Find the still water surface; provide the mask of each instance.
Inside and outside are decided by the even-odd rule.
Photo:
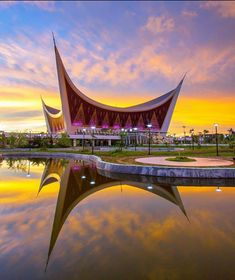
[[[55,159],[22,159],[20,160],[7,160],[0,162],[0,279],[123,279],[235,279],[235,186],[234,181],[210,181],[169,179],[101,173],[90,162]]]

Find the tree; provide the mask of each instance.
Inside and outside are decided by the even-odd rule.
[[[209,133],[209,130],[204,129],[203,132],[203,139],[204,145],[206,141],[205,142],[206,138],[206,134]]]
[[[1,148],[5,148],[6,142],[6,138],[4,132],[0,132],[0,146]]]
[[[12,148],[16,147],[17,142],[17,138],[16,134],[12,132],[8,138],[8,143],[10,146],[10,148]]]
[[[229,145],[229,148],[233,150],[234,154],[235,152],[235,134],[231,134],[226,137],[226,141]]]
[[[121,145],[119,145],[120,147],[120,151],[122,151],[124,145],[125,139],[125,138],[127,134],[125,131],[121,131],[119,135],[120,135],[120,142],[117,142]]]
[[[67,133],[62,133],[60,138],[58,140],[57,145],[60,147],[71,147],[71,141]]]
[[[20,148],[28,146],[29,143],[27,139],[25,134],[24,133],[20,133],[18,134],[17,143],[17,147],[21,147]]]

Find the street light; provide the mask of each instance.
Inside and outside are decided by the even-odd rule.
[[[83,135],[83,140],[82,144],[83,150],[84,152],[85,140],[85,135],[86,129],[84,128],[82,129]]]
[[[149,137],[148,141],[149,139],[148,146],[148,155],[150,155],[150,150],[151,146],[150,148],[151,142],[151,130],[152,124],[147,124],[149,135]]]
[[[186,145],[186,129],[185,131],[186,127],[187,126],[182,126],[182,127],[184,131],[184,142]]]
[[[30,141],[29,139],[30,152],[31,150],[31,145],[32,145],[31,141],[32,135],[31,136],[32,132],[30,129],[29,133],[30,133],[29,137]]]
[[[194,151],[194,129],[192,129],[190,130],[192,141],[192,148]]]
[[[92,132],[92,154],[94,154],[94,131],[96,127],[95,126],[91,126]]]
[[[218,124],[216,123],[214,124],[215,130],[216,144],[216,155],[219,156],[218,145]]]
[[[123,146],[123,136],[125,129],[123,128],[121,128],[120,137],[121,137],[121,141],[120,146],[122,152]]]
[[[137,132],[138,128],[136,127],[133,128],[133,129],[135,133],[135,150],[136,152],[137,144]]]

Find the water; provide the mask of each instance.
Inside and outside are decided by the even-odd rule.
[[[131,279],[235,279],[234,259],[235,255],[235,183],[230,180],[187,180],[159,178],[97,172],[95,166],[87,162],[55,159],[22,159],[2,161],[0,171],[0,279]]]

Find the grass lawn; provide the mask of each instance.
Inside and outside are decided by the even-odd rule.
[[[216,156],[216,147],[195,147],[194,151],[191,147],[186,147],[184,151],[153,151],[150,156],[155,156],[180,157],[204,157],[219,158],[223,159],[232,160],[235,156],[234,151],[228,147],[219,147],[219,157]],[[135,159],[141,157],[149,157],[148,151],[127,151],[125,150],[121,151],[117,150],[113,151],[100,151],[96,150],[94,154],[101,157],[104,160],[109,162],[125,164],[136,164],[143,165],[143,164],[135,162]],[[91,154],[91,149],[87,149],[83,152],[82,150],[70,148],[65,149],[32,149],[31,152],[54,152],[52,153],[61,152],[71,153],[84,154]]]
[[[177,157],[170,158],[166,158],[167,161],[182,162],[192,162],[196,161],[195,159],[186,157],[184,156],[175,156]]]

